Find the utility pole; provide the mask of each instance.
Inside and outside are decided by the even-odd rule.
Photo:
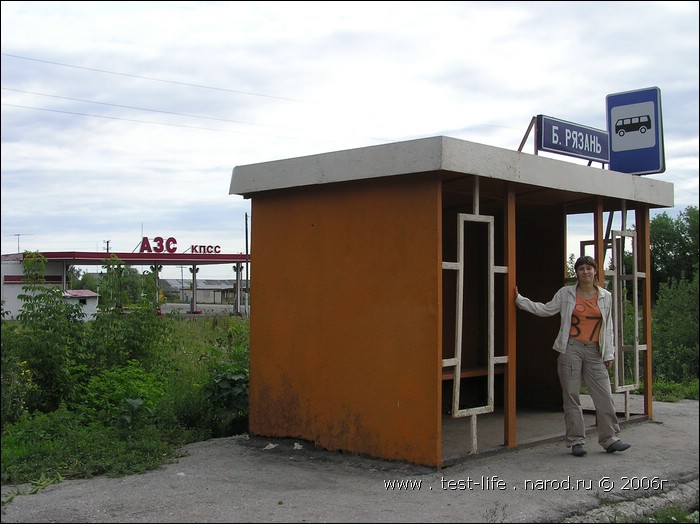
[[[181,303],[184,303],[184,278],[183,274],[185,266],[179,265],[181,266],[177,266],[181,269],[181,291],[180,293]]]
[[[16,233],[18,234],[4,235],[7,236],[13,236],[17,237],[17,253],[21,253],[20,248],[20,238],[21,236],[25,236],[28,234]]]
[[[240,262],[237,262],[233,267],[236,274],[236,288],[235,301],[236,299],[235,308],[236,314],[240,316],[241,304],[241,280],[242,266]]]
[[[106,252],[109,256],[110,248],[110,240],[103,240],[103,244],[106,244]]]
[[[192,274],[192,288],[191,308],[190,313],[195,315],[196,311],[197,289],[197,281],[196,276],[199,270],[199,269],[195,264],[189,269]]]
[[[249,251],[248,228],[248,214],[246,211],[245,216],[245,240],[246,260],[245,258],[246,273],[245,290],[246,288],[245,301],[245,310],[246,318],[250,317],[249,316],[249,297],[248,297],[250,289],[249,261]]]

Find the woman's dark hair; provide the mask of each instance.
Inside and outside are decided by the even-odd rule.
[[[583,265],[584,263],[588,266],[593,266],[593,267],[597,272],[598,270],[598,264],[595,260],[595,258],[587,256],[583,256],[578,258],[578,259],[574,264],[574,270],[578,269],[578,267]]]
[[[594,258],[590,256],[580,256],[576,261],[574,265],[575,271],[579,266],[584,265],[589,265],[593,267],[597,274],[598,266]]]
[[[589,256],[580,256],[574,264],[574,270],[577,270],[579,266],[584,265],[591,265],[594,269],[594,275],[595,277],[594,282],[594,286],[598,287],[599,283],[597,282],[598,272],[598,266],[594,258]]]

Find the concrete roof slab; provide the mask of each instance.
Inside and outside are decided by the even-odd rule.
[[[670,207],[674,205],[673,184],[662,181],[505,149],[443,136],[426,138],[247,165],[237,166],[233,169],[229,193],[248,197],[257,192],[313,185],[419,173],[442,171],[489,178],[533,186],[576,193],[622,199],[647,204],[653,207]]]

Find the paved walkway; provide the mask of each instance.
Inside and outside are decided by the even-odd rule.
[[[211,440],[185,446],[186,456],[159,470],[116,479],[102,477],[86,480],[73,480],[50,486],[34,495],[18,495],[3,511],[2,522],[432,522],[555,522],[638,521],[640,512],[651,512],[666,504],[697,505],[698,487],[698,401],[684,401],[676,403],[654,403],[654,419],[625,424],[621,436],[633,446],[625,452],[608,454],[597,445],[595,433],[588,435],[588,456],[575,458],[559,440],[472,458],[438,471],[399,463],[316,450],[307,441],[238,437]],[[18,487],[2,486],[3,499]]]

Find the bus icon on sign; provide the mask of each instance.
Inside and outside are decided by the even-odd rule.
[[[651,119],[649,115],[642,115],[629,118],[621,118],[616,121],[614,132],[619,136],[622,137],[629,132],[639,132],[643,134],[652,127],[651,123]]]

